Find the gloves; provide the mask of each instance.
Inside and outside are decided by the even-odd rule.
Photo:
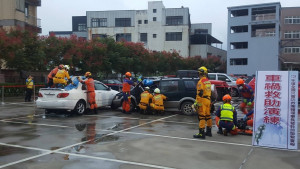
[[[192,109],[195,113],[196,111],[195,104],[192,105]]]
[[[246,121],[247,119],[247,115],[246,115],[243,117],[243,121]]]
[[[243,99],[243,102],[246,103],[249,101],[247,99]]]
[[[250,106],[252,105],[252,102],[248,102],[247,105]]]

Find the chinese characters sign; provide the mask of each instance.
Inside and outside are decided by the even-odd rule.
[[[255,110],[253,132],[253,139],[252,141],[253,145],[265,146],[282,148],[293,149],[297,149],[297,124],[298,97],[298,72],[277,71],[258,71],[256,77],[255,106]]]

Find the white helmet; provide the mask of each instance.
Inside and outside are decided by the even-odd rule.
[[[145,90],[148,91],[151,89],[149,87],[145,87]]]
[[[160,89],[158,88],[157,87],[154,91],[154,93],[160,93]]]
[[[71,69],[70,68],[70,66],[68,65],[64,65],[64,68],[67,70]]]

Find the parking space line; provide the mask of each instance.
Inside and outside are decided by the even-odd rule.
[[[73,127],[68,126],[56,125],[46,124],[36,123],[32,123],[20,122],[5,120],[0,120],[1,122],[10,123],[24,124],[29,125],[33,125],[44,126],[53,127],[68,128],[75,128]]]
[[[62,152],[57,152],[55,153],[69,155],[85,158],[101,160],[115,162],[119,163],[135,165],[140,166],[153,168],[166,169],[175,169],[173,168],[161,166],[150,164],[136,162],[130,161],[126,161],[122,160],[112,159],[100,157],[91,156],[87,155],[79,154],[70,153]]]
[[[248,153],[245,159],[243,160],[242,164],[241,164],[239,169],[242,169],[244,165],[247,161],[249,157],[253,151],[253,147]]]
[[[23,162],[40,157],[46,155],[47,155],[51,153],[56,153],[65,149],[66,149],[79,145],[84,144],[86,143],[94,140],[96,141],[99,139],[90,139],[82,142],[67,146],[51,151],[46,153],[31,157],[27,158],[17,161],[1,166],[0,167],[1,168],[7,167],[13,165]],[[118,131],[113,132],[105,135],[102,137],[101,138],[109,136],[115,134],[125,131],[142,126],[148,124],[158,121],[173,117],[178,115],[171,115],[173,116],[169,116],[155,120],[149,122],[143,123],[139,125],[131,127]],[[35,125],[38,125],[36,122]],[[48,125],[49,126],[53,126],[53,125]],[[58,125],[54,125],[55,126],[57,126]]]
[[[136,120],[153,120],[155,119],[150,119],[144,118],[146,119],[142,118],[137,118],[122,116],[117,116],[101,115],[83,115],[85,116],[100,117],[105,117],[120,118],[124,118]],[[161,120],[162,121],[169,123],[173,123],[188,124],[198,124],[198,121],[197,123],[193,122],[181,122],[175,121]]]
[[[91,156],[87,155],[70,153],[64,152],[56,152],[49,150],[32,147],[23,146],[10,144],[2,143],[0,143],[0,145],[11,147],[26,149],[31,150],[41,151],[45,151],[45,153],[38,155],[30,157],[17,161],[0,166],[0,168],[8,167],[9,166],[22,162],[36,158],[53,153],[68,155],[76,156],[79,157],[92,159],[101,160],[107,161],[120,163],[127,164],[135,165],[140,166],[153,168],[168,169],[174,169],[172,168],[156,165],[144,163],[135,162],[122,160],[112,159],[100,157]]]

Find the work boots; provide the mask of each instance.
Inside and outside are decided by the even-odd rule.
[[[204,129],[199,129],[199,133],[192,136],[195,138],[198,138],[205,139],[205,134]]]
[[[228,131],[225,129],[224,128],[223,134],[224,136],[228,136]]]
[[[219,127],[218,130],[217,134],[223,134],[223,131],[221,127]]]
[[[212,127],[206,127],[206,130],[205,135],[211,137],[212,137],[211,128]]]

